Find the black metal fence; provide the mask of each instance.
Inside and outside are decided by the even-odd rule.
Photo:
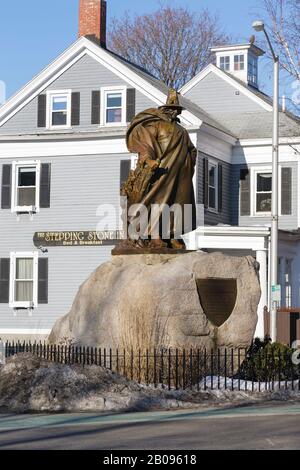
[[[285,389],[300,390],[300,366],[297,354],[290,352],[258,351],[254,354],[251,350],[239,349],[217,349],[213,350],[199,349],[168,349],[137,351],[121,349],[108,349],[76,346],[52,345],[44,343],[17,343],[5,343],[5,357],[8,358],[14,355],[26,352],[55,363],[86,366],[92,365],[101,366],[137,382],[168,389],[218,390],[222,389],[231,390],[259,391],[270,390],[281,390]]]

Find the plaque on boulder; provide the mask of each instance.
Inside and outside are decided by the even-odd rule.
[[[230,316],[235,306],[237,297],[237,284],[236,279],[197,279],[197,286],[201,305],[207,317],[213,325],[220,327]]]

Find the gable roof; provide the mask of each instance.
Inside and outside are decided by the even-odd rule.
[[[91,40],[85,37],[81,37],[66,50],[55,60],[29,82],[19,91],[0,107],[0,126],[6,122],[15,114],[45,89],[62,74],[78,61],[86,54],[92,57],[146,96],[159,106],[165,103],[168,92],[168,87],[161,81],[157,79],[144,69],[130,62],[111,51],[103,48]],[[181,119],[182,123],[188,126],[195,127],[199,127],[204,123],[230,135],[229,131],[197,106],[182,97],[183,105],[186,109],[182,114]]]
[[[261,92],[257,93],[253,93],[254,88],[248,86],[242,81],[237,79],[230,74],[225,72],[213,64],[209,64],[186,84],[180,89],[180,93],[184,95],[189,91],[208,75],[211,73],[215,74],[233,86],[238,90],[244,94],[249,98],[253,100],[258,104],[264,109],[268,111],[272,111],[272,107],[271,103],[266,101],[262,95]]]
[[[181,95],[180,94],[179,99],[180,104],[200,119],[206,124],[219,130],[229,135],[233,135],[227,128],[217,121],[200,107],[192,102],[188,99]],[[166,84],[162,81],[158,79],[151,74],[145,69],[123,58],[114,52],[106,49],[107,53],[110,54],[122,63],[124,63],[132,70],[137,73],[152,85],[156,87],[163,93],[167,96],[169,89]]]
[[[229,110],[214,113],[213,118],[224,125],[231,133],[241,139],[268,138],[272,136],[273,120],[273,102],[272,98],[256,88],[246,83],[229,73],[220,69],[211,63],[202,71],[198,74],[189,82],[180,89],[181,93],[185,94],[201,81],[205,77],[212,73],[217,75],[261,106],[261,112],[233,112]],[[284,112],[280,109],[279,118],[279,133],[280,137],[300,137],[300,118],[289,111]]]

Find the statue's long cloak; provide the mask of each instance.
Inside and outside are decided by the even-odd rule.
[[[174,204],[179,204],[182,209],[183,220],[186,219],[184,229],[179,230],[181,234],[194,230],[196,226],[194,189],[193,184],[193,178],[197,152],[191,141],[188,132],[178,122],[174,121],[160,109],[148,109],[136,116],[131,123],[127,133],[127,146],[130,152],[139,154],[139,158],[147,158],[159,160],[160,164],[158,169],[155,174],[148,192],[143,197],[141,201],[147,208],[149,215],[151,212],[151,204],[166,204],[170,207]],[[175,232],[178,236],[178,227],[174,227],[174,220],[171,224],[171,237]],[[158,214],[155,222],[152,215],[152,226],[160,223],[161,214]],[[188,213],[192,215],[187,217],[187,210],[185,215],[185,205],[189,205]]]

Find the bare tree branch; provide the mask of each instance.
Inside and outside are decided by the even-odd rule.
[[[291,75],[298,80],[300,80],[300,49],[299,45],[300,29],[300,0],[262,0],[262,9],[264,16],[264,20],[267,26],[272,41],[277,48],[280,58],[281,66]]]
[[[122,56],[126,59],[146,69],[156,77],[164,81],[167,85],[178,89],[193,77],[203,68],[212,61],[213,56],[210,50],[212,46],[223,44],[230,40],[220,26],[218,17],[210,14],[207,9],[203,9],[197,14],[191,12],[186,8],[175,8],[162,3],[159,10],[151,14],[136,16],[132,16],[128,13],[121,19],[113,19],[108,41],[109,48]]]

